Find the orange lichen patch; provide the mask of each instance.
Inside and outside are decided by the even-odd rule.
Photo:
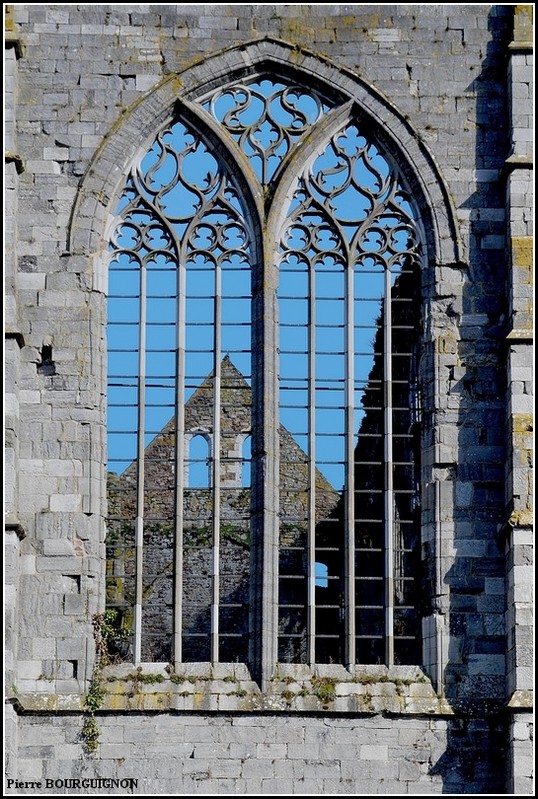
[[[532,283],[533,249],[533,236],[525,236],[523,237],[512,237],[512,260],[515,267],[527,269],[529,272],[529,277],[528,282]]]

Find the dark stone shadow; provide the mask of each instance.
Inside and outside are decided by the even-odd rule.
[[[491,36],[479,73],[467,89],[476,93],[476,190],[460,207],[470,211],[470,237],[468,264],[459,265],[465,282],[462,307],[453,308],[459,335],[456,348],[459,365],[449,375],[450,395],[458,398],[458,461],[445,465],[451,481],[455,551],[454,563],[443,579],[449,591],[449,616],[450,634],[448,658],[444,673],[445,695],[456,716],[448,719],[447,749],[429,773],[443,775],[443,793],[506,793],[507,721],[503,709],[505,694],[505,654],[507,646],[504,621],[505,601],[503,542],[498,538],[504,519],[506,381],[503,329],[506,318],[506,288],[505,253],[502,243],[506,228],[503,213],[505,202],[501,171],[509,149],[508,126],[509,112],[506,91],[507,56],[512,27],[512,8],[496,5],[488,11],[488,26]]]

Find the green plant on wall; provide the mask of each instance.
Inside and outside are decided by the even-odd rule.
[[[81,734],[88,753],[93,754],[97,750],[100,736],[100,730],[94,715],[93,714],[86,717],[84,721]]]
[[[329,703],[334,701],[336,697],[336,680],[329,677],[314,677],[312,680],[312,685],[313,693],[323,705],[327,705]]]
[[[103,613],[94,615],[92,621],[96,651],[95,663],[88,691],[84,700],[84,719],[81,734],[86,749],[89,754],[95,753],[99,744],[100,731],[98,723],[95,717],[95,713],[102,705],[106,692],[105,684],[102,675],[102,668],[109,664],[111,659],[111,648],[118,639],[127,636],[128,632],[121,627],[119,613],[115,610],[107,610]]]

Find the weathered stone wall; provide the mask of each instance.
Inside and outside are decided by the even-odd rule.
[[[530,109],[532,66],[531,8],[509,6],[209,5],[76,6],[20,4],[8,10],[6,103],[8,107],[6,301],[8,314],[7,387],[8,545],[13,565],[8,574],[12,656],[8,692],[19,719],[10,750],[18,749],[19,762],[9,762],[8,778],[24,780],[114,775],[139,777],[138,792],[469,792],[531,791],[529,624],[530,609],[529,420],[531,221]],[[388,712],[384,699],[372,711],[300,712],[292,706],[278,716],[247,712],[234,717],[221,714],[238,708],[238,696],[196,711],[194,704],[177,713],[109,709],[99,720],[102,745],[89,757],[81,740],[83,700],[94,663],[92,616],[104,607],[106,269],[102,256],[107,220],[141,139],[122,133],[131,119],[146,133],[162,124],[162,97],[192,89],[191,81],[219,81],[230,65],[279,50],[264,37],[290,43],[277,52],[290,67],[311,69],[313,52],[319,81],[337,79],[388,129],[396,118],[404,147],[425,168],[415,176],[418,192],[427,168],[438,177],[436,228],[425,233],[430,245],[424,267],[422,369],[425,428],[423,447],[423,556],[430,565],[430,606],[423,623],[426,672],[444,698],[414,719]],[[242,48],[209,65],[202,60],[232,45]]]
[[[311,716],[267,713],[262,715],[159,715],[142,719],[122,714],[103,717],[100,762],[77,758],[80,752],[79,727],[75,718],[25,718],[21,729],[26,743],[22,750],[25,779],[40,781],[41,787],[31,793],[63,792],[99,795],[100,791],[68,786],[52,790],[47,780],[105,778],[138,780],[131,793],[214,794],[340,794],[434,794],[502,791],[502,758],[490,756],[502,746],[502,727],[471,719],[457,723],[442,719],[410,718],[394,723],[394,719],[380,716],[347,718],[328,715],[316,721]],[[132,791],[121,786],[100,792],[127,795]]]
[[[533,434],[532,363],[533,295],[533,216],[532,145],[529,131],[533,123],[533,59],[531,43],[533,39],[533,20],[531,7],[519,6],[514,13],[513,41],[510,45],[507,86],[510,104],[510,155],[507,161],[506,198],[507,218],[508,287],[510,326],[508,337],[507,382],[509,389],[506,423],[510,444],[506,467],[506,502],[510,515],[505,530],[506,573],[507,689],[512,716],[509,733],[510,745],[508,788],[515,793],[524,793],[532,789],[533,772],[532,751],[533,729],[530,692],[534,683],[533,656],[533,477]]]

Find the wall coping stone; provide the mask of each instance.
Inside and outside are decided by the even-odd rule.
[[[431,682],[417,666],[355,666],[348,670],[343,666],[330,664],[311,667],[297,664],[278,664],[266,691],[262,692],[244,664],[186,663],[174,674],[167,663],[151,663],[138,668],[131,664],[124,663],[103,667],[98,678],[104,690],[104,698],[96,712],[202,712],[275,713],[302,714],[367,715],[384,714],[395,716],[444,716],[465,715],[476,711],[435,692]],[[19,713],[86,712],[85,694],[58,694],[53,690],[50,694],[32,692],[17,694],[12,701]],[[496,715],[503,710],[503,703],[481,701],[479,710],[485,715]],[[528,692],[515,692],[526,696],[512,698],[510,707],[530,708]]]

